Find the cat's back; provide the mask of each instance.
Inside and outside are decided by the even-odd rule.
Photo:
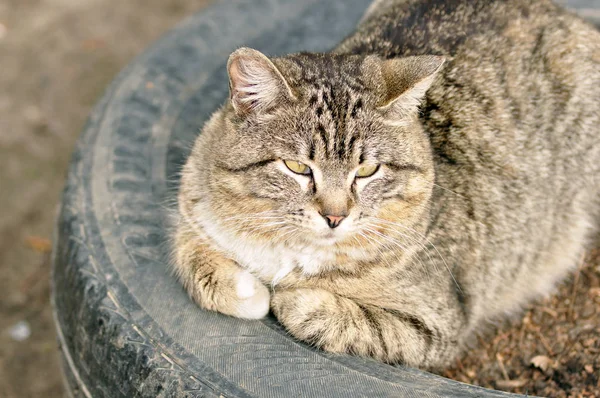
[[[590,39],[583,45],[597,48],[600,35],[593,27],[583,22],[549,0],[375,0],[367,12],[356,31],[339,45],[336,51],[344,53],[365,54],[375,53],[389,58],[393,57],[428,54],[452,56],[471,50],[475,52],[474,43],[501,37],[505,37],[517,42],[526,38],[516,37],[513,31],[518,28],[521,35],[533,34],[538,37],[552,31],[568,29],[570,35],[587,35]]]

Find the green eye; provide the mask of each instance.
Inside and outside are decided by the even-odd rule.
[[[303,175],[310,175],[311,173],[311,168],[306,165],[302,163],[295,161],[288,160],[284,160],[284,163],[292,172]]]
[[[376,173],[379,169],[379,165],[366,165],[368,166],[363,166],[358,169],[356,173],[356,177],[360,178],[364,178],[369,177]]]

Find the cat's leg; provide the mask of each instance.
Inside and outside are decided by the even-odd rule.
[[[457,330],[450,325],[444,323],[444,317],[430,317],[428,322],[421,316],[408,311],[387,309],[359,302],[319,288],[300,288],[278,291],[273,294],[271,302],[272,309],[277,318],[292,335],[301,340],[327,351],[371,357],[392,364],[402,363],[411,366],[426,368],[443,366],[453,359],[458,352],[456,337]]]
[[[175,272],[192,298],[203,308],[240,318],[253,319],[258,319],[263,317],[269,312],[270,291],[255,277],[236,263],[212,247],[210,239],[197,231],[193,231],[184,225],[180,225],[175,235]]]

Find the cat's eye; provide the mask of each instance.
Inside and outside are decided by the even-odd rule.
[[[359,168],[356,172],[356,177],[361,178],[365,178],[369,177],[373,175],[378,171],[379,167],[379,165],[367,165]]]
[[[297,174],[306,175],[310,175],[311,173],[311,168],[306,165],[300,162],[288,160],[284,160],[284,163],[288,169]]]

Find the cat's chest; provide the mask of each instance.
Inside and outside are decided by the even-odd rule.
[[[293,270],[298,269],[305,275],[314,275],[336,266],[336,252],[329,247],[309,247],[297,245],[277,245],[267,241],[262,242],[237,236],[231,232],[221,228],[214,222],[207,222],[202,224],[206,233],[213,239],[220,249],[242,266],[267,283],[275,284]]]
[[[283,278],[294,269],[299,269],[303,274],[310,275],[314,275],[334,265],[336,261],[336,254],[331,250],[327,250],[324,248],[311,248],[303,247],[275,246],[269,243],[261,244],[252,243],[248,244],[237,245],[234,250],[236,259],[240,265],[249,270],[254,274],[264,280],[270,283],[275,284]]]

